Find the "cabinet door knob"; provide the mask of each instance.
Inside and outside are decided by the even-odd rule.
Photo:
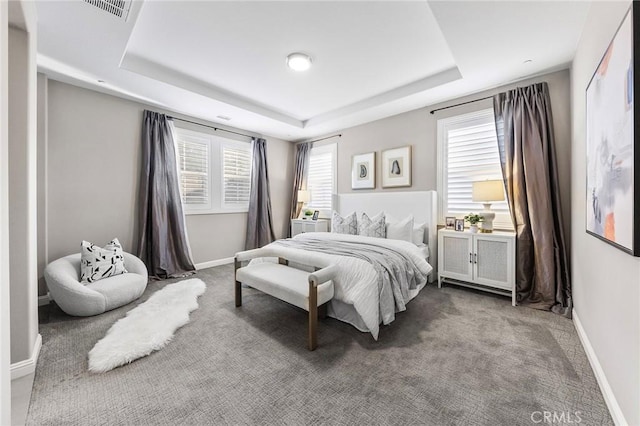
[[[474,263],[478,264],[477,263],[477,253],[475,253],[474,256]]]
[[[473,263],[472,257],[472,253],[469,253],[469,263]]]

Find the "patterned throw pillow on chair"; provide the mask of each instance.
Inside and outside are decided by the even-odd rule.
[[[86,241],[82,241],[81,248],[81,282],[91,283],[101,279],[120,274],[127,273],[124,264],[123,248],[116,237],[103,248],[99,247],[92,243]]]
[[[331,232],[336,233],[346,234],[357,235],[357,217],[355,212],[345,217],[340,216],[336,211],[333,211],[331,223]]]
[[[386,238],[386,229],[385,214],[386,213],[382,212],[370,219],[366,213],[362,213],[359,221],[358,222],[358,235],[371,237],[382,238]]]

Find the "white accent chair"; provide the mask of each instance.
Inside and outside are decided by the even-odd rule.
[[[59,259],[50,263],[44,270],[44,275],[51,297],[61,309],[69,315],[78,316],[91,316],[100,314],[127,304],[139,298],[146,288],[148,281],[148,272],[143,262],[135,256],[124,252],[124,263],[128,273],[113,276],[90,283],[80,283],[80,254],[73,254]]]

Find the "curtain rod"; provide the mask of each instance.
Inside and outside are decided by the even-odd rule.
[[[214,129],[216,131],[222,131],[234,134],[251,138],[256,138],[256,136],[249,135],[233,131],[204,124],[184,119],[178,118],[171,116],[167,116],[168,119],[176,120],[186,122],[197,125]],[[305,143],[317,142],[335,137],[342,137],[342,134],[337,134],[335,135],[329,136],[315,140],[307,142]]]
[[[302,142],[300,143],[310,143],[317,142],[332,138],[337,137],[342,137],[342,134],[337,134],[333,135],[318,139],[310,141]]]
[[[494,97],[492,96],[487,96],[489,97],[485,97],[469,101],[456,104],[436,109],[430,111],[430,114],[434,114],[435,112],[455,107],[484,100],[491,99]]]
[[[214,129],[216,131],[222,131],[242,136],[250,138],[256,138],[256,136],[249,135],[233,131],[204,124],[184,119],[174,117],[170,116],[167,116],[169,119],[181,121],[197,125]]]

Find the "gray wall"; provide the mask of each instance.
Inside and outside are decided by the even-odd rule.
[[[29,359],[32,354],[38,333],[37,298],[37,229],[36,216],[37,212],[36,175],[36,100],[35,35],[22,29],[9,27],[9,114],[9,200],[10,288],[11,362],[15,363]]]
[[[545,81],[549,84],[553,112],[564,228],[569,242],[570,223],[571,165],[570,90],[569,70],[564,70],[529,79],[447,102],[408,112],[337,132],[343,135],[340,139],[330,139],[328,143],[338,141],[338,193],[351,192],[351,157],[356,154],[377,151],[376,171],[377,185],[375,191],[383,191],[381,187],[381,166],[380,155],[382,150],[408,145],[412,145],[412,186],[408,188],[388,189],[384,190],[412,191],[437,190],[437,120],[443,118],[488,108],[492,106],[491,99],[437,112],[431,116],[430,111],[438,108],[488,96],[517,87]],[[368,191],[358,189],[359,193]]]
[[[10,80],[9,99],[9,175],[9,238],[11,250],[10,257],[11,321],[11,362],[13,363],[26,359],[30,356],[29,337],[22,327],[25,312],[24,308],[28,303],[28,293],[24,290],[28,284],[23,275],[28,267],[28,247],[25,238],[28,225],[27,220],[28,205],[26,172],[27,168],[27,118],[28,98],[24,96],[28,88],[27,58],[28,50],[28,35],[24,30],[9,27],[9,76]]]
[[[626,424],[640,425],[640,258],[633,257],[585,233],[586,211],[585,188],[586,176],[585,127],[585,91],[591,77],[629,6],[629,2],[593,2],[572,67],[573,136],[572,145],[573,154],[572,167],[573,187],[572,200],[572,242],[575,249],[572,254],[573,290],[575,310],[619,406],[626,419]]]
[[[38,256],[38,294],[46,294],[46,283],[43,276],[43,271],[47,264],[48,255],[47,238],[47,170],[47,139],[48,115],[47,104],[48,82],[46,75],[38,73],[37,80],[37,118],[38,122],[37,129],[37,180],[38,184],[37,193],[37,234]]]
[[[167,113],[160,109],[55,81],[48,80],[48,132],[47,189],[48,260],[53,260],[70,253],[78,252],[79,244],[83,239],[102,244],[117,236],[126,251],[135,251],[137,232],[137,197],[140,163],[140,141],[142,114],[144,108]],[[231,257],[243,248],[246,229],[246,214],[187,215],[187,228],[195,264]],[[293,149],[291,143],[266,137],[275,231],[279,238],[286,233],[292,174]],[[198,126],[203,132],[206,128]]]
[[[8,192],[9,177],[8,166],[9,162],[8,155],[9,150],[8,119],[9,78],[8,67],[8,2],[0,2],[0,424],[11,424],[11,375],[10,371],[11,357],[11,333],[10,322],[11,314],[10,291],[10,277],[9,270],[10,262],[9,226],[9,196]]]

